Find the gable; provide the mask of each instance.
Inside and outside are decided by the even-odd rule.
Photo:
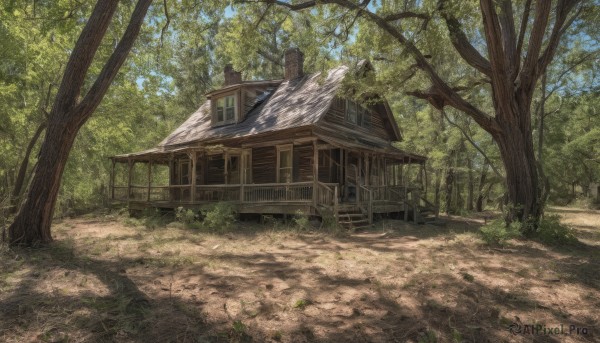
[[[311,74],[298,79],[285,81],[265,95],[262,101],[254,104],[254,106],[238,124],[213,127],[211,123],[211,99],[207,101],[179,127],[159,144],[159,147],[176,146],[198,142],[204,142],[249,136],[288,129],[309,126],[317,123],[327,112],[349,68],[342,66],[331,70],[327,73],[327,77],[321,77],[321,73]]]
[[[368,119],[364,119],[358,123],[351,121],[348,114],[348,108],[349,104],[348,100],[340,97],[336,97],[327,113],[323,119],[319,126],[323,126],[330,129],[336,129],[351,132],[368,137],[375,137],[387,141],[401,141],[401,136],[399,130],[387,103],[385,101],[363,106],[368,112],[362,115]]]

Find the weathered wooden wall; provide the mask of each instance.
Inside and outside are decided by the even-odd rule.
[[[210,155],[207,157],[206,164],[207,167],[205,176],[206,184],[210,185],[215,184],[225,184],[225,161],[222,153],[217,155]]]
[[[252,163],[253,183],[276,183],[276,163],[277,159],[276,152],[276,148],[273,146],[269,147],[261,147],[252,149]]]
[[[313,148],[312,144],[308,145],[303,145],[297,146],[296,144],[293,148],[293,182],[304,182],[313,180],[313,166],[312,162],[313,158]]]
[[[370,120],[368,125],[364,127],[359,125],[351,124],[346,120],[346,116],[344,102],[345,101],[334,101],[323,119],[328,122],[340,127],[341,130],[347,131],[349,130],[358,132],[363,134],[376,136],[386,140],[393,140],[387,130],[385,129],[384,120],[387,120],[385,114],[373,111],[371,111]]]

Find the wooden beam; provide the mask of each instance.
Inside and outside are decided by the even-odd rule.
[[[313,185],[313,205],[316,209],[317,201],[317,194],[318,188],[317,190],[318,174],[318,167],[319,163],[318,158],[319,151],[318,149],[316,140],[314,140],[313,143]]]
[[[149,202],[151,197],[151,193],[152,177],[152,168],[153,162],[151,161],[149,161],[148,166],[148,177],[147,196],[147,201]]]
[[[196,172],[197,166],[197,151],[193,151],[191,155],[191,185],[191,190],[190,194],[192,202],[196,201],[196,178],[197,170]]]
[[[135,163],[130,159],[128,159],[128,190],[127,199],[128,201],[130,200],[132,181],[132,170]]]

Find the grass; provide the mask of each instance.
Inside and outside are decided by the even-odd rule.
[[[359,341],[440,342],[483,341],[543,341],[548,337],[511,336],[506,328],[518,317],[522,322],[594,328],[590,336],[574,335],[559,337],[558,341],[591,342],[598,338],[600,276],[600,212],[556,208],[562,223],[568,224],[580,242],[558,245],[502,237],[502,246],[486,245],[479,232],[484,219],[451,217],[447,227],[417,226],[390,220],[369,231],[345,234],[298,230],[298,222],[288,226],[275,220],[265,226],[241,221],[238,227],[220,234],[194,229],[160,218],[151,221],[117,216],[91,216],[63,220],[54,226],[55,243],[38,250],[0,248],[0,342],[40,341],[45,342],[98,341],[249,342],[336,342]]]

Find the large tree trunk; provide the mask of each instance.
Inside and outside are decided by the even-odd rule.
[[[60,187],[61,178],[72,146],[78,131],[57,121],[47,128],[46,138],[44,140],[33,179],[31,183],[27,199],[20,208],[19,214],[9,229],[9,240],[12,244],[35,245],[41,243],[51,242],[52,238],[50,229],[53,212]]]
[[[495,138],[499,148],[506,172],[506,183],[509,207],[506,216],[507,222],[519,221],[524,223],[529,221],[534,225],[524,225],[523,233],[529,235],[535,231],[538,220],[541,215],[542,209],[540,205],[538,176],[537,171],[534,147],[530,130],[524,130],[516,123],[510,123],[504,122],[504,134]]]
[[[125,60],[138,35],[148,8],[152,0],[138,0],[125,33],[88,92],[79,103],[80,94],[90,65],[111,21],[119,0],[99,0],[96,5],[73,50],[68,63],[48,121],[48,125],[45,138],[40,150],[40,156],[26,198],[9,230],[9,241],[11,245],[21,245],[32,246],[52,242],[51,223],[63,172],[71,149],[78,132],[96,109]]]

